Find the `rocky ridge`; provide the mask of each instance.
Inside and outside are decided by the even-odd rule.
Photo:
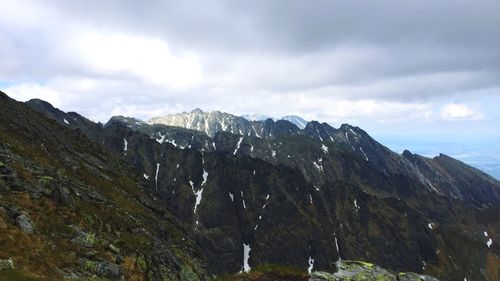
[[[199,249],[172,214],[149,189],[145,180],[120,157],[78,131],[67,128],[79,118],[69,120],[69,115],[63,115],[68,122],[57,122],[0,93],[0,244],[2,248],[0,255],[0,280],[181,280],[208,280],[205,264]],[[77,124],[99,128],[97,124],[91,124],[85,121]],[[53,111],[53,117],[60,118],[57,111]]]
[[[431,159],[410,153],[396,154],[374,140],[361,129],[346,124],[337,129],[325,123],[309,122],[303,130],[287,121],[275,122],[269,119],[261,123],[267,130],[265,135],[259,130],[244,131],[244,125],[227,125],[235,134],[223,130],[220,120],[205,127],[201,119],[183,124],[200,124],[200,131],[159,124],[152,125],[130,118],[114,117],[107,124],[96,129],[85,127],[79,129],[84,132],[90,130],[99,142],[120,155],[142,174],[150,189],[175,215],[189,231],[191,237],[198,242],[209,263],[208,268],[215,274],[234,272],[268,263],[282,263],[305,269],[310,268],[310,261],[314,259],[313,270],[334,271],[331,261],[341,258],[366,260],[395,271],[410,271],[432,275],[444,280],[496,280],[498,269],[499,197],[499,183],[484,173],[444,155]],[[235,117],[242,124],[253,124]],[[209,135],[204,129],[209,127]]]

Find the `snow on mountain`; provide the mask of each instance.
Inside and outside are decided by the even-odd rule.
[[[300,117],[295,115],[286,115],[281,118],[281,120],[284,120],[289,121],[297,126],[298,128],[303,129],[305,128],[308,122],[309,121],[307,121]]]

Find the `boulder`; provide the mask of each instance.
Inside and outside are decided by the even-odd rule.
[[[35,229],[33,224],[31,220],[28,216],[28,215],[23,213],[23,214],[20,215],[16,217],[16,224],[21,230],[27,234],[33,234]]]
[[[76,236],[70,241],[86,248],[93,248],[97,241],[96,235],[93,233],[88,233],[82,230],[75,226],[72,226],[76,233]]]
[[[120,265],[114,263],[106,262],[101,262],[83,259],[81,259],[80,262],[81,266],[87,271],[96,275],[100,277],[104,277],[114,279],[119,279],[122,275],[122,269]]]

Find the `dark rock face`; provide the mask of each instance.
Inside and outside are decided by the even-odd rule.
[[[430,159],[405,151],[402,155],[396,154],[377,142],[359,128],[344,124],[338,130],[325,123],[309,122],[302,131],[288,121],[247,121],[236,118],[231,128],[223,119],[205,126],[209,117],[197,110],[191,113],[199,119],[179,119],[181,126],[187,120],[189,129],[158,124],[150,125],[135,119],[116,117],[98,130],[83,126],[80,131],[91,131],[95,139],[123,157],[142,177],[150,192],[158,196],[157,200],[138,200],[149,209],[158,210],[165,205],[184,226],[207,258],[209,270],[215,274],[241,271],[247,262],[251,267],[267,263],[291,265],[306,270],[314,259],[314,270],[335,270],[333,262],[340,258],[370,261],[390,270],[419,272],[435,276],[442,280],[494,280],[499,267],[498,235],[500,231],[499,204],[500,183],[487,175],[445,155]],[[491,237],[493,246],[486,244]],[[245,250],[249,253],[246,261]]]
[[[50,110],[44,113],[57,121],[52,120],[21,103],[15,102],[0,92],[0,240],[2,260],[5,270],[0,271],[0,280],[60,280],[68,278],[85,280],[103,278],[107,280],[183,280],[188,271],[191,280],[207,280],[205,265],[201,252],[174,216],[148,187],[148,183],[120,157],[89,137],[95,137],[103,132],[102,127],[74,114],[63,113],[40,101],[29,103],[39,108]]]

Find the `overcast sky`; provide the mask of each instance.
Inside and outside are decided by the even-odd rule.
[[[76,111],[94,120],[105,121],[111,116],[120,114],[145,119],[164,114],[191,110],[197,107],[207,110],[217,109],[236,114],[258,113],[276,117],[291,114],[328,122],[335,126],[346,122],[366,128],[372,132],[426,134],[450,133],[475,135],[500,133],[500,1],[467,0],[361,1],[176,1],[0,0],[0,89],[18,100],[41,98],[66,111]]]

